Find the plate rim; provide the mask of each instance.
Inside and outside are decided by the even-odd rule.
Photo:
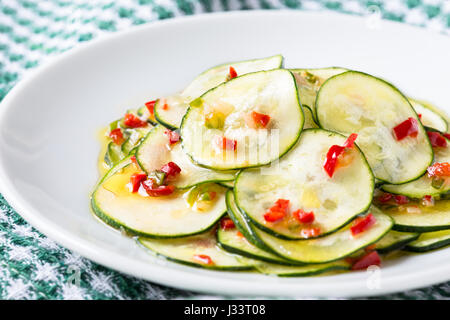
[[[180,289],[219,295],[281,297],[359,297],[377,296],[424,287],[450,280],[450,275],[447,270],[450,264],[438,266],[432,270],[418,270],[406,274],[396,275],[380,289],[372,291],[362,285],[361,281],[353,281],[344,285],[340,280],[333,283],[314,283],[314,294],[307,293],[312,290],[312,285],[307,284],[305,288],[302,284],[296,283],[294,288],[281,280],[276,283],[280,288],[271,288],[272,293],[267,292],[268,286],[273,286],[273,282],[252,282],[252,286],[245,286],[246,280],[229,278],[219,279],[222,272],[212,271],[196,273],[189,267],[177,270],[153,263],[140,261],[134,259],[97,246],[79,236],[73,234],[69,237],[57,224],[47,218],[24,199],[5,173],[4,156],[0,154],[0,191],[7,201],[20,216],[36,229],[60,245],[94,262],[120,272],[162,285]],[[65,52],[44,59],[38,67],[25,73],[23,77],[4,98],[0,105],[0,123],[3,119],[9,108],[13,106],[15,97],[21,95],[21,90],[41,74],[58,67],[59,63],[86,49],[92,50],[106,42],[117,41],[131,33],[137,33],[145,30],[163,28],[167,25],[174,25],[200,21],[206,21],[218,18],[233,19],[244,17],[248,15],[265,17],[275,15],[296,15],[325,16],[329,19],[351,19],[360,21],[366,17],[362,16],[325,11],[300,11],[285,9],[281,10],[261,10],[218,12],[176,17],[171,19],[155,21],[109,34],[103,35],[93,40],[77,45]],[[382,20],[383,24],[390,25],[396,28],[405,28],[428,34],[448,40],[448,36],[430,31],[422,28],[394,21]],[[265,292],[260,295],[255,292]],[[141,272],[147,269],[146,274]],[[284,294],[279,290],[285,290]]]

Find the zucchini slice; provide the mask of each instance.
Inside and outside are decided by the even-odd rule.
[[[302,107],[305,119],[303,129],[316,128],[318,128],[318,126],[315,121],[313,116],[313,112],[310,107],[306,106],[307,105],[302,105]]]
[[[431,109],[426,104],[414,99],[409,98],[409,101],[413,107],[417,114],[421,115],[420,119],[423,125],[423,126],[442,132],[447,132],[448,128],[448,124],[446,120],[439,114]]]
[[[116,165],[119,161],[123,159],[125,156],[123,153],[120,145],[118,145],[111,141],[111,142],[108,143],[104,158],[104,162],[106,163],[109,168],[111,168]]]
[[[301,99],[302,106],[307,106],[311,111],[313,118],[316,118],[315,111],[315,103],[316,97],[321,85],[329,78],[333,76],[344,72],[349,70],[343,68],[337,67],[326,67],[328,68],[305,69],[297,68],[299,69],[289,69],[295,76]]]
[[[190,207],[183,196],[183,192],[177,191],[171,195],[162,197],[146,197],[142,192],[130,193],[126,186],[132,174],[141,170],[127,157],[108,172],[101,180],[91,197],[91,205],[94,212],[100,219],[113,227],[118,228],[134,235],[158,238],[165,238],[182,237],[203,232],[213,227],[226,211],[225,194],[226,189],[215,184],[216,197],[212,202],[198,207]]]
[[[126,156],[127,155],[141,143],[146,135],[150,132],[153,127],[152,125],[146,126],[148,127],[128,130],[126,130],[126,135],[129,137],[122,143],[121,148],[122,153]]]
[[[227,170],[259,166],[267,164],[277,159],[290,150],[297,140],[303,127],[304,118],[298,95],[294,77],[288,70],[276,70],[256,72],[238,77],[224,83],[206,93],[192,103],[183,120],[181,130],[183,148],[196,163],[209,168],[220,170]],[[265,129],[254,128],[247,118],[251,117],[254,111],[271,117]]]
[[[432,178],[428,177],[427,172],[423,176],[416,180],[403,184],[398,185],[386,184],[382,185],[381,189],[387,192],[397,194],[405,195],[411,198],[421,198],[427,195],[436,196],[448,193],[450,190],[450,184],[442,180],[442,183],[434,183]],[[447,147],[433,147],[434,155],[434,159],[433,163],[450,162],[450,145],[447,145]],[[446,142],[450,144],[450,140]]]
[[[443,231],[428,232],[420,234],[418,239],[408,244],[403,250],[409,251],[416,252],[425,252],[441,248],[450,245],[450,230],[441,230]]]
[[[228,253],[220,248],[217,244],[214,231],[209,231],[199,235],[184,238],[170,239],[153,239],[139,238],[138,240],[145,248],[149,249],[158,255],[172,261],[196,267],[200,267],[210,269],[226,271],[238,271],[249,270],[253,268],[253,261]],[[205,263],[200,259],[195,257],[200,255],[204,255],[210,257],[212,264]]]
[[[346,134],[358,133],[357,141],[368,161],[377,179],[393,184],[400,184],[414,180],[423,175],[433,159],[433,151],[425,130],[419,120],[417,115],[405,96],[396,88],[383,80],[364,73],[353,71],[348,71],[332,77],[323,84],[318,93],[315,107],[319,125],[324,128]],[[418,124],[418,133],[416,137],[407,137],[399,141],[395,140],[392,129],[410,117],[416,119]]]
[[[350,270],[351,264],[343,260],[324,264],[309,265],[301,266],[284,266],[275,264],[263,263],[255,265],[255,269],[261,273],[271,275],[276,275],[280,277],[301,277],[312,276],[328,272],[335,271]]]
[[[232,181],[226,181],[218,182],[218,184],[219,184],[230,189],[233,189],[234,187],[234,180]]]
[[[254,72],[267,70],[278,69],[282,66],[283,58],[280,54],[275,56],[259,59],[244,61],[223,64],[212,68],[204,72],[195,78],[192,83],[179,94],[158,100],[154,108],[157,121],[167,127],[174,130],[180,127],[182,119],[188,108],[190,102],[203,94],[209,90],[217,86],[226,81],[231,65],[236,71],[238,76]]]
[[[242,232],[248,240],[256,245],[285,259],[293,262],[309,264],[322,263],[326,263],[339,260],[348,256],[378,241],[392,228],[393,222],[391,218],[380,211],[380,210],[373,206],[369,209],[376,219],[376,223],[369,229],[355,237],[351,236],[350,226],[345,227],[329,235],[320,238],[305,240],[287,240],[281,239],[263,231],[253,226],[251,222],[247,221],[246,233]],[[230,192],[227,193],[227,206],[230,217],[241,217],[239,221],[246,221],[242,212],[238,210],[234,197],[229,196]]]
[[[399,232],[397,231],[391,230],[382,238],[375,244],[375,250],[380,253],[385,254],[395,250],[401,249],[411,242],[417,239],[420,234],[418,233]]]
[[[433,206],[424,205],[420,199],[416,200],[410,200],[410,202],[399,206],[384,205],[378,206],[382,211],[390,216],[394,219],[395,224],[393,228],[394,230],[408,232],[426,232],[437,231],[446,229],[450,229],[450,200],[436,200]]]
[[[147,173],[158,170],[164,165],[171,161],[175,163],[181,168],[181,172],[173,183],[174,186],[180,189],[185,189],[199,184],[213,182],[219,182],[234,181],[236,173],[232,172],[216,171],[200,167],[194,164],[191,159],[187,156],[182,148],[181,143],[170,145],[168,137],[166,133],[167,129],[160,125],[152,130],[146,137],[136,152],[136,158],[141,168]]]
[[[251,220],[257,227],[271,234],[287,239],[302,239],[302,228],[306,226],[296,222],[295,218],[284,220],[280,222],[267,222],[264,217],[269,208],[273,206],[278,199],[285,199],[290,201],[290,211],[301,209],[307,211],[314,211],[315,217],[314,227],[320,227],[323,236],[333,232],[352,220],[356,215],[366,212],[369,208],[371,203],[374,189],[374,177],[364,156],[357,147],[348,150],[349,164],[336,170],[332,178],[328,176],[323,167],[324,160],[328,151],[332,145],[343,145],[347,138],[340,134],[320,129],[308,129],[303,131],[297,144],[288,154],[277,163],[267,167],[243,170],[236,179],[234,191],[237,205]]]

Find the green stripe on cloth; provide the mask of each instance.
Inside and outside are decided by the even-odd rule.
[[[102,35],[157,20],[217,11],[264,9],[293,9],[311,11],[332,11],[360,15],[366,15],[375,12],[383,18],[425,27],[450,35],[450,1],[428,0],[388,0],[384,1],[342,0],[326,1],[318,0],[129,0],[76,0],[0,0],[0,101],[27,71],[53,56],[70,49],[79,43],[89,41]],[[98,265],[58,245],[27,224],[8,204],[0,194],[0,299],[163,299],[200,297],[191,292],[177,290],[157,285],[119,273]],[[417,290],[381,297],[403,299],[450,299],[450,282],[421,290]],[[73,284],[74,280],[79,273],[79,283]]]

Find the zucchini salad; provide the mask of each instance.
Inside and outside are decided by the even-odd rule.
[[[281,276],[304,276],[364,269],[409,252],[424,252],[450,245],[450,150],[447,115],[427,102],[409,98],[387,81],[362,72],[336,67],[313,69],[287,69],[283,67],[283,56],[276,56],[219,65],[203,72],[180,92],[144,103],[141,107],[126,111],[123,117],[111,123],[102,133],[102,148],[99,165],[102,176],[91,195],[91,206],[98,219],[136,239],[139,245],[160,257],[191,266],[230,271],[249,271]]]

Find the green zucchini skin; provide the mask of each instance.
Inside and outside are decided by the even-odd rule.
[[[241,202],[240,195],[240,184],[243,176],[249,172],[246,168],[245,170],[240,171],[235,181],[235,187],[233,190],[236,203],[242,213],[251,224],[263,231],[278,238],[286,240],[302,240],[302,237],[291,234],[282,233],[275,229],[265,225],[259,219],[255,218]],[[349,214],[347,219],[335,226],[335,227],[325,231],[316,238],[324,237],[335,232],[344,227],[354,219],[358,215],[366,213],[370,208],[372,200],[372,196],[375,186],[375,179],[367,161],[359,147],[355,144],[354,146],[360,157],[361,164],[367,169],[365,173],[368,177],[367,186],[367,203],[351,215]],[[295,158],[295,152],[301,148],[303,139],[308,139],[310,135],[326,135],[330,137],[342,138],[341,145],[345,140],[345,136],[335,132],[333,132],[319,128],[304,129],[297,144],[289,154],[284,158],[280,160],[280,165],[292,157]],[[330,142],[330,146],[335,143]],[[260,182],[263,183],[262,179]]]
[[[450,230],[444,230],[446,231],[441,231],[428,233],[424,233],[419,236],[418,239],[406,245],[403,250],[413,252],[417,252],[419,253],[426,252],[442,248],[450,245]],[[432,238],[427,241],[423,238],[428,236],[434,236],[435,239]]]
[[[296,125],[296,134],[285,138],[287,143],[278,154],[277,158],[270,158],[258,163],[249,163],[249,160],[242,163],[226,164],[228,163],[206,163],[204,157],[194,155],[191,150],[195,144],[189,137],[189,130],[194,129],[195,120],[190,119],[195,117],[199,107],[194,107],[190,106],[182,120],[180,128],[182,138],[182,147],[194,163],[200,166],[214,170],[237,170],[245,168],[252,168],[266,165],[282,157],[294,147],[300,136],[304,123],[304,116],[303,111],[298,94],[298,90],[295,79],[292,73],[287,70],[280,69],[265,71],[260,71],[243,75],[232,79],[204,93],[199,99],[208,101],[209,95],[214,95],[219,90],[227,90],[229,86],[236,85],[241,82],[251,81],[258,82],[252,78],[262,77],[263,75],[275,77],[281,74],[286,75],[289,79],[290,84],[295,92],[295,103],[291,111],[297,112],[298,122]],[[204,131],[209,134],[208,130]],[[214,161],[210,159],[209,161]]]
[[[382,254],[386,254],[390,252],[404,248],[407,244],[418,239],[420,233],[402,233],[392,230],[384,237],[388,237],[393,236],[388,241],[384,242],[383,240],[384,238],[380,239],[380,241],[375,244],[376,246],[375,250]]]
[[[108,225],[125,233],[129,236],[136,236],[155,239],[170,239],[186,237],[200,234],[212,229],[217,223],[226,213],[226,208],[222,213],[218,214],[214,220],[207,226],[191,232],[176,234],[160,234],[144,232],[128,226],[123,222],[113,217],[103,210],[96,197],[98,190],[103,186],[101,185],[117,172],[131,164],[131,155],[123,159],[106,173],[104,177],[102,177],[96,186],[91,196],[90,201],[91,208],[94,214],[102,221]]]
[[[347,71],[329,78],[321,87],[317,95],[315,107],[318,122],[320,127],[334,131],[348,133],[347,131],[359,133],[360,137],[367,142],[358,144],[366,156],[376,178],[384,183],[401,184],[416,180],[424,174],[433,159],[433,151],[425,130],[412,106],[406,96],[390,83],[384,80],[359,71]],[[370,92],[375,92],[374,88],[382,91],[383,96],[390,92],[390,97],[396,104],[396,110],[403,120],[397,119],[388,125],[386,119],[377,117],[373,119],[366,118],[365,122],[378,122],[382,120],[383,124],[375,123],[372,127],[380,129],[376,132],[379,136],[376,140],[373,132],[365,137],[360,133],[364,130],[356,130],[356,125],[347,123],[345,130],[342,122],[331,121],[329,110],[334,111],[333,117],[345,117],[344,110],[348,110],[348,102],[345,107],[341,106],[330,110],[330,98],[336,89],[346,85],[354,87],[359,86],[366,86],[363,90],[370,91],[366,88],[372,85]],[[414,150],[407,144],[392,143],[396,138],[386,133],[408,117],[414,118],[417,122],[419,133],[415,139]],[[412,161],[413,157],[417,162],[412,170],[410,165],[407,170],[396,172],[398,168],[393,165],[397,162]],[[390,154],[394,153],[393,146],[399,150],[394,160],[389,158],[377,159],[384,148],[390,148]],[[366,138],[371,136],[373,140],[369,143]],[[343,103],[341,98],[336,104]],[[365,129],[369,126],[365,125],[361,128]],[[358,99],[365,99],[360,95]],[[397,105],[401,103],[402,109]],[[355,101],[352,106],[357,105]],[[380,143],[386,144],[382,147]],[[367,110],[365,114],[370,114]],[[355,89],[362,90],[359,87]]]
[[[163,117],[159,114],[159,105],[161,100],[159,99],[158,99],[155,104],[154,111],[154,115],[157,122],[158,123],[163,126],[173,131],[174,131],[180,128],[179,127],[172,124],[167,121],[165,121]]]
[[[313,276],[329,272],[338,271],[346,271],[350,270],[351,265],[344,261],[339,261],[331,263],[314,265],[296,266],[285,266],[271,265],[265,264],[255,265],[256,270],[264,274],[271,275],[275,275],[279,277],[306,277]]]

